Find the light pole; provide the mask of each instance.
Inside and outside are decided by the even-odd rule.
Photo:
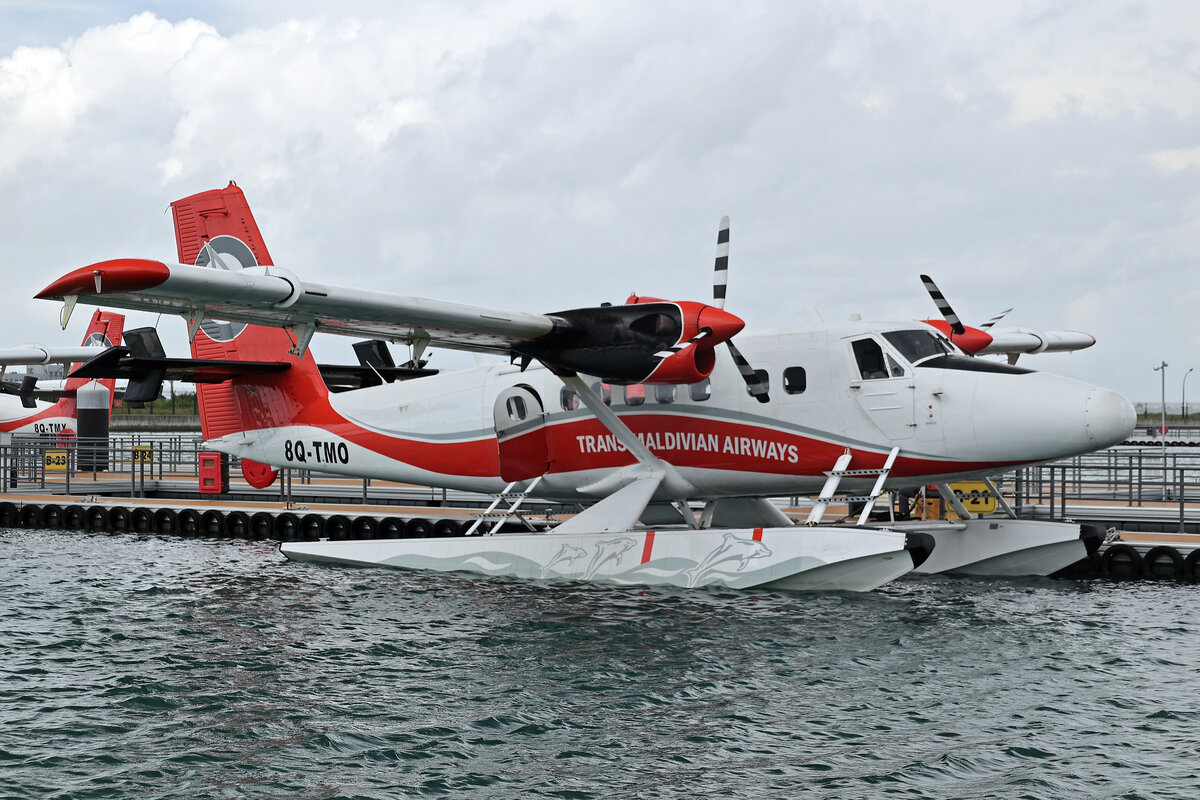
[[[1162,447],[1164,499],[1166,499],[1165,490],[1167,479],[1166,431],[1165,416],[1165,370],[1168,365],[1165,361],[1162,361],[1159,366],[1153,367],[1154,371],[1160,371],[1161,375],[1162,389],[1161,424],[1159,431]]]
[[[1183,420],[1186,424],[1188,417],[1188,413],[1186,401],[1186,382],[1187,378],[1196,368],[1189,368],[1183,379],[1182,386],[1182,412]]]

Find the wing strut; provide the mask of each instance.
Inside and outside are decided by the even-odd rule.
[[[581,488],[581,492],[606,495],[600,501],[558,526],[554,531],[563,533],[625,531],[634,527],[656,493],[665,493],[673,501],[683,501],[697,490],[681,476],[674,467],[658,458],[643,443],[578,375],[559,375],[560,379],[573,390],[584,404],[615,437],[624,448],[637,459],[637,464],[616,470],[598,482]]]

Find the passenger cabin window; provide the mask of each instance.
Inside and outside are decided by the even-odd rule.
[[[711,384],[710,379],[706,378],[697,383],[690,384],[689,389],[689,395],[691,399],[696,402],[703,402],[710,398],[711,394]]]
[[[560,401],[562,409],[566,411],[571,411],[579,408],[581,401],[574,391],[567,386],[563,386],[560,395]]]
[[[632,384],[625,387],[625,403],[630,406],[635,406],[642,405],[646,399],[646,390],[644,384]]]
[[[677,389],[676,385],[670,384],[660,384],[654,386],[654,392],[655,402],[661,404],[667,404],[675,402]]]
[[[769,391],[769,376],[767,371],[759,369],[754,372],[757,381],[765,388]],[[754,395],[748,384],[746,387],[747,394],[753,397]]]
[[[513,421],[523,421],[526,417],[527,411],[525,402],[522,397],[515,396],[507,399],[506,406],[509,418]]]
[[[880,344],[875,339],[867,338],[853,341],[852,346],[861,377],[865,380],[885,379],[891,377],[902,377],[905,373],[904,368],[897,363],[890,355],[885,354]]]
[[[606,405],[611,405],[612,401],[612,392],[609,384],[597,381],[590,386],[593,392],[597,394]]]
[[[883,333],[884,338],[905,358],[914,365],[929,358],[942,356],[952,352],[949,345],[930,330],[913,330],[891,331]]]
[[[785,369],[783,373],[783,381],[784,389],[787,394],[798,394],[803,393],[806,389],[806,371],[804,367],[793,366]]]

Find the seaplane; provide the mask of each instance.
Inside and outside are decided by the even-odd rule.
[[[124,319],[123,315],[95,310],[80,347],[50,347],[34,344],[0,349],[0,433],[69,439],[80,435],[80,409],[83,413],[84,436],[107,432],[107,419],[115,389],[114,380],[103,378],[96,382],[77,377],[64,380],[39,383],[33,375],[25,375],[19,385],[3,384],[3,374],[9,366],[60,364],[68,366],[68,371],[120,345]],[[101,414],[105,417],[103,423],[93,431],[88,430],[90,418]],[[38,397],[52,397],[55,402],[41,402]]]
[[[1135,424],[1134,410],[1125,398],[1099,386],[965,354],[948,337],[919,320],[825,323],[752,333],[725,306],[729,258],[729,221],[721,220],[711,302],[632,296],[625,301],[538,314],[309,282],[273,262],[241,189],[234,184],[173,202],[179,263],[137,258],[109,259],[74,270],[53,281],[37,297],[63,302],[63,321],[77,303],[179,315],[187,322],[193,357],[187,364],[164,361],[153,345],[115,356],[131,384],[152,386],[171,370],[212,366],[211,381],[198,383],[206,446],[240,458],[243,475],[254,486],[270,486],[281,469],[302,468],[492,494],[494,507],[462,536],[283,543],[288,559],[563,580],[698,587],[868,591],[911,571],[1008,575],[1047,574],[1084,556],[1098,542],[1077,524],[1021,519],[1004,503],[1005,514],[980,518],[958,502],[948,482],[971,477],[986,480],[1010,470],[1101,449],[1124,440]],[[308,345],[319,332],[408,345],[414,370],[430,346],[504,356],[496,363],[330,392]],[[876,501],[892,489],[934,485],[957,513],[958,520],[877,520]],[[549,529],[512,533],[491,515],[510,516],[528,496],[575,505],[580,510]],[[789,517],[773,497],[816,497],[805,520]],[[862,507],[857,516],[835,523],[823,519],[835,497]]]

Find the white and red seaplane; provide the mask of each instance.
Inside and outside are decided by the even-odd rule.
[[[88,379],[78,378],[39,383],[27,374],[19,387],[10,388],[5,383],[0,398],[0,433],[43,436],[67,439],[79,435],[80,390],[98,397],[101,407],[90,409],[105,418],[103,429],[107,431],[107,419],[115,389],[113,379],[103,379],[92,385]],[[96,310],[85,333],[82,345],[75,347],[48,347],[34,344],[0,349],[0,377],[9,366],[59,364],[76,366],[101,354],[114,345],[120,345],[124,319],[123,315]],[[51,397],[55,402],[41,402],[38,397]]]
[[[1134,409],[1123,397],[1100,387],[963,354],[939,333],[921,322],[847,322],[741,335],[744,322],[724,309],[729,226],[720,227],[713,303],[631,297],[625,302],[540,315],[312,283],[274,265],[240,189],[233,184],[173,203],[180,264],[138,259],[107,260],[70,272],[39,293],[42,298],[179,314],[188,322],[195,365],[211,364],[219,383],[199,384],[207,446],[241,457],[246,479],[265,487],[281,468],[298,467],[493,494],[518,504],[525,495],[580,504],[582,511],[547,532],[495,533],[480,525],[457,537],[285,543],[281,549],[291,559],[623,583],[866,591],[913,569],[999,574],[1047,574],[1085,555],[1080,526],[1002,516],[978,519],[957,504],[960,521],[870,523],[874,501],[890,488],[934,484],[955,504],[946,482],[1073,456],[1121,442],[1133,429]],[[375,386],[331,394],[307,346],[318,331],[409,344],[415,368],[428,345],[504,355],[511,362],[390,382],[382,369]],[[849,524],[821,524],[834,490],[856,492],[863,512]],[[127,356],[122,362],[131,383],[161,381],[169,360]],[[818,496],[806,524],[796,524],[768,497]]]

